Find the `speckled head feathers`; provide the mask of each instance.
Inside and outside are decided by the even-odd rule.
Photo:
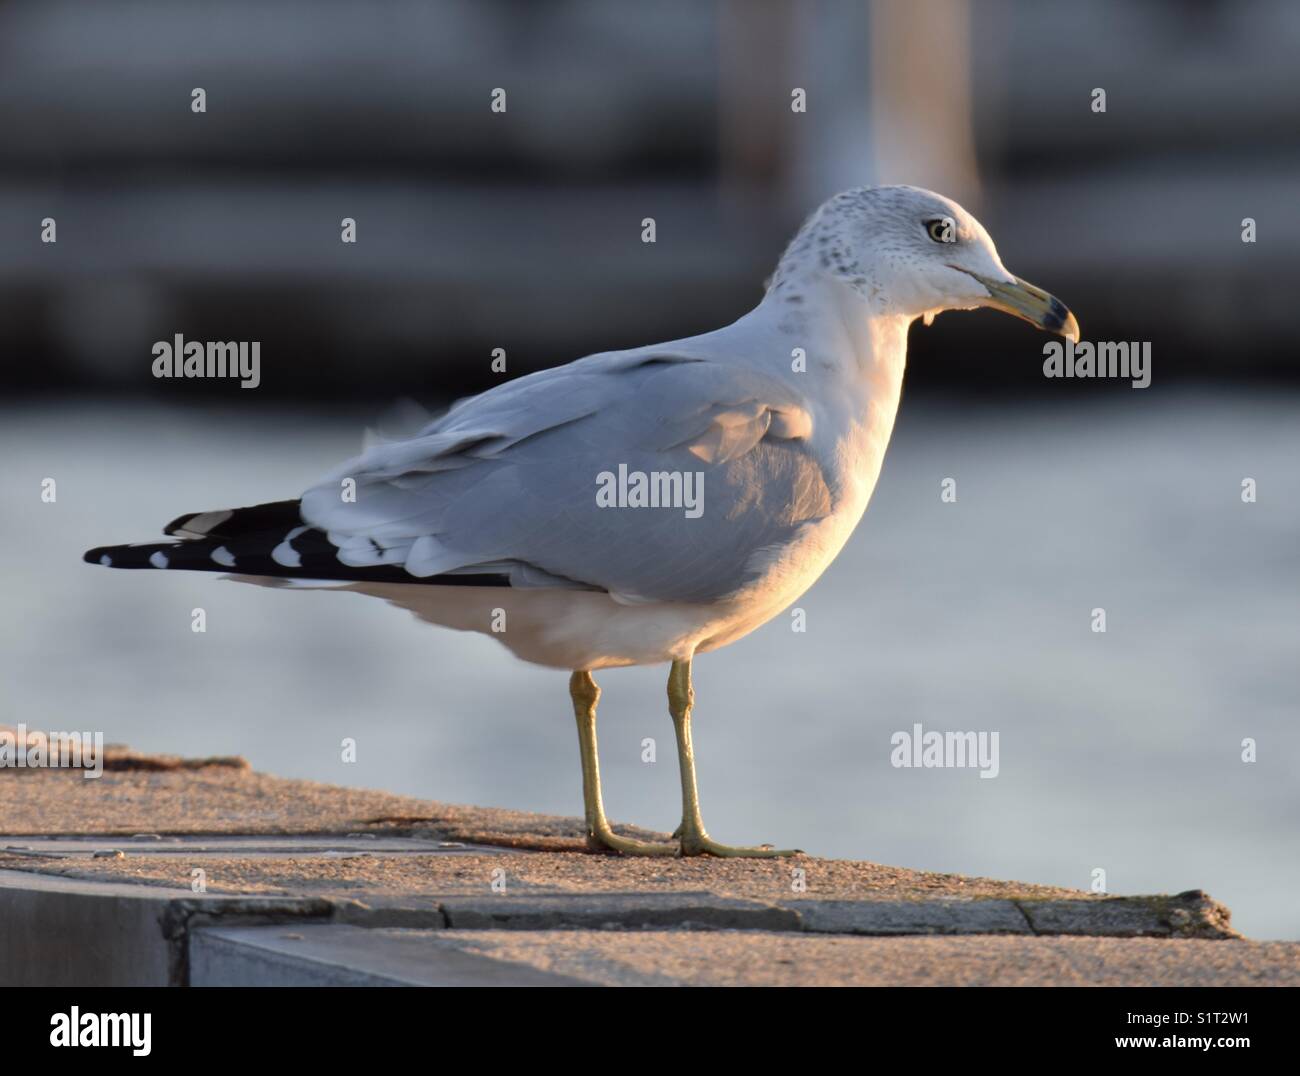
[[[1014,280],[1002,265],[991,239],[980,223],[957,203],[934,192],[911,186],[878,186],[852,189],[833,196],[809,217],[787,248],[770,283],[770,290],[807,287],[819,278],[839,281],[866,298],[877,311],[917,316],[932,310],[975,306],[988,297],[988,291],[970,276],[971,271],[1000,280]]]

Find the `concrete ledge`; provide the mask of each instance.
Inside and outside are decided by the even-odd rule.
[[[191,941],[190,982],[196,986],[469,986],[983,985],[1300,985],[1300,947],[1286,943],[1129,940],[995,935],[959,937],[841,937],[783,932],[439,931],[402,930],[306,924],[283,926],[197,928]]]
[[[801,930],[801,919],[797,912],[757,901],[725,897],[709,892],[683,892],[679,893],[603,893],[591,895],[566,895],[540,894],[524,898],[466,898],[446,900],[441,903],[449,928],[533,930],[570,929],[649,929],[669,927],[689,929]]]
[[[1190,890],[1173,896],[1111,897],[1096,901],[1072,901],[1023,899],[1016,902],[1036,934],[1087,935],[1103,935],[1117,937],[1172,937],[1213,939],[1239,936],[1230,927],[1230,911],[1200,890]]]
[[[993,899],[962,901],[939,900],[925,901],[836,901],[802,900],[790,904],[797,909],[802,929],[810,932],[867,935],[951,934],[1034,934],[1033,928],[1014,901]]]
[[[786,905],[800,914],[802,931],[874,935],[952,934],[1004,934],[1225,939],[1239,936],[1230,928],[1228,909],[1197,889],[1173,896],[1114,897],[1044,900],[1021,898],[1015,900],[845,901],[799,900]]]
[[[784,932],[447,931],[437,935],[434,944],[609,986],[1223,986],[1300,985],[1300,947],[1296,943],[1125,938],[1001,935],[870,937]]]
[[[534,967],[437,945],[430,932],[310,924],[291,927],[205,927],[195,930],[189,946],[190,986],[323,986],[346,987],[399,986],[451,987],[482,986],[566,986],[593,985],[588,981],[547,972]]]
[[[0,871],[0,986],[68,985],[109,986],[292,981],[359,985],[369,977],[414,984],[403,955],[394,966],[352,961],[349,955],[364,951],[363,938],[386,938],[395,930],[424,937],[462,932],[655,931],[891,936],[914,935],[1065,935],[1227,938],[1226,911],[1197,890],[1177,897],[1117,898],[1098,901],[893,900],[764,902],[707,892],[563,894],[387,897],[375,903],[335,896],[197,895],[179,888],[11,871]],[[313,946],[280,945],[281,941],[299,941],[298,927],[312,927]],[[385,952],[413,953],[412,941],[385,941]],[[264,931],[231,935],[230,929],[263,926]],[[204,961],[196,980],[195,959]]]
[[[184,985],[187,979],[188,935],[194,926],[210,922],[266,923],[329,918],[333,913],[331,902],[310,898],[215,896],[197,897],[186,890],[57,878],[22,872],[0,871],[0,986],[151,986]]]
[[[1167,896],[1104,897],[1064,888],[806,856],[789,860],[643,859],[585,852],[581,820],[431,803],[271,777],[225,761],[159,765],[130,753],[95,782],[65,771],[0,773],[0,816],[10,833],[0,837],[0,985],[400,985],[797,982],[810,961],[816,983],[911,981],[908,966],[889,964],[911,953],[945,954],[915,981],[983,981],[984,973],[1068,982],[1077,978],[1064,952],[1139,978],[1128,955],[1155,938],[1183,954],[1168,967],[1172,981],[1192,982],[1220,964],[1246,982],[1253,967],[1272,982],[1291,976],[1300,945],[1236,948],[1246,965],[1210,953],[1214,945],[1238,946],[1228,910],[1198,890]],[[876,969],[864,978],[850,953]]]

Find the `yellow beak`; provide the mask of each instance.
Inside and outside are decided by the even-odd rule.
[[[1059,300],[1047,292],[1019,278],[1009,282],[998,281],[956,266],[949,266],[969,274],[987,289],[989,296],[982,304],[1016,316],[1046,331],[1073,338],[1076,342],[1080,340],[1080,332],[1077,320],[1070,310]]]

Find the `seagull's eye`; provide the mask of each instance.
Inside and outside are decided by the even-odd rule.
[[[943,217],[929,220],[925,222],[926,232],[933,241],[941,243],[952,243],[956,241],[955,221],[950,217]]]

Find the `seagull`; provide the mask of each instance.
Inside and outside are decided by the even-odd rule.
[[[172,541],[92,548],[84,560],[115,568],[210,570],[263,586],[340,589],[380,598],[436,625],[490,635],[524,661],[571,671],[569,689],[579,738],[587,848],[630,855],[790,856],[799,850],[728,846],[709,837],[701,817],[691,736],[693,659],[746,636],[796,601],[836,558],[862,516],[877,480],[898,408],[910,325],[948,310],[991,307],[1078,341],[1078,321],[1058,299],[1006,271],[984,226],[949,198],[909,185],[850,189],[829,199],[804,223],[784,252],[757,307],[723,329],[667,343],[597,354],[513,380],[457,403],[408,438],[375,442],[292,500],[182,515],[163,530]],[[682,822],[669,842],[643,841],[615,833],[603,809],[596,732],[598,689],[592,672],[613,667],[666,663],[681,782]]]

